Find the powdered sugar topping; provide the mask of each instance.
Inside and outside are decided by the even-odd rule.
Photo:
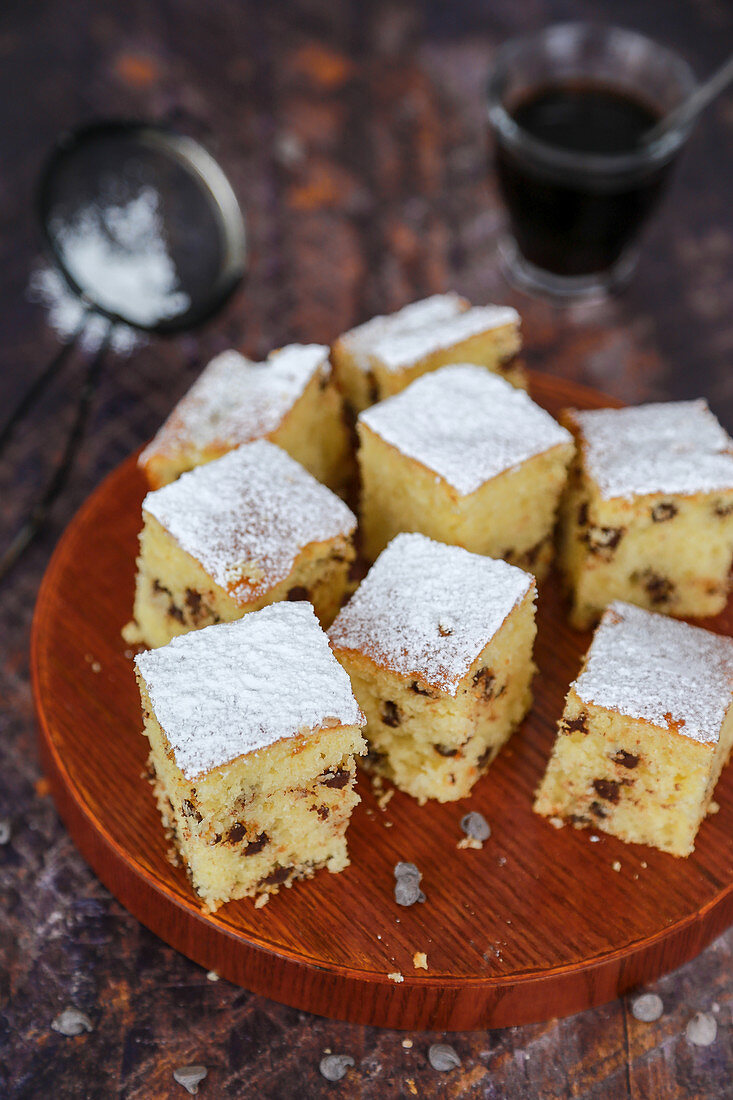
[[[519,327],[519,315],[512,307],[489,306],[473,308],[437,323],[427,324],[421,327],[380,338],[369,351],[372,359],[378,361],[388,369],[395,371],[408,367],[432,353],[449,348],[474,336],[506,326]]]
[[[349,678],[334,657],[309,603],[276,603],[232,623],[220,624],[174,638],[168,645],[139,655],[134,661],[145,682],[156,718],[171,744],[177,765],[190,781],[247,753],[257,752],[285,738],[337,723],[363,726],[364,719],[352,693]]]
[[[221,458],[182,475],[177,481],[145,496],[142,509],[155,517],[185,551],[197,559],[217,584],[242,605],[253,601],[289,575],[297,556],[309,544],[352,534],[357,522],[350,508],[281,449],[262,439],[233,450]]]
[[[348,604],[343,608],[328,632],[334,647],[358,651],[403,676],[413,676],[454,696],[470,667],[513,610],[535,584],[532,576],[505,562],[476,555],[458,547],[441,544],[419,534],[399,534],[383,551]]]
[[[733,640],[617,600],[607,609],[595,634],[583,672],[573,686],[581,700],[672,730],[701,743],[716,744],[733,693]]]
[[[472,493],[488,480],[557,445],[573,443],[571,435],[530,399],[528,395],[480,366],[462,364],[447,366],[419,378],[401,393],[374,406],[360,414],[359,421],[404,454],[415,459],[440,476],[463,495]]]
[[[573,410],[571,415],[583,434],[583,449],[588,472],[597,484],[602,497],[608,499],[658,493],[692,494],[733,488],[733,441],[720,425],[703,399],[692,401],[649,404],[621,409],[605,409],[581,412]]]
[[[344,334],[340,341],[353,357],[356,364],[365,371],[370,366],[369,357],[375,346],[394,337],[398,338],[425,328],[431,329],[436,325],[466,310],[470,306],[467,301],[454,293],[436,295],[410,304],[390,315],[379,315]]]
[[[272,353],[265,362],[256,363],[231,350],[221,354],[211,361],[188,392],[177,405],[140,458],[141,465],[156,454],[182,451],[199,454],[209,448],[224,450],[267,436],[276,429],[301,395],[315,372],[327,368],[328,348],[322,345],[302,345],[294,344]]]

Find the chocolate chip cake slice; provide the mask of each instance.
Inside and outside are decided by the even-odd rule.
[[[531,575],[510,565],[433,541],[419,534],[400,534],[389,544],[328,631],[335,654],[351,677],[354,693],[367,718],[368,766],[420,801],[451,801],[465,797],[519,724],[531,705],[536,584]]]
[[[474,364],[449,365],[416,381],[403,392],[361,413],[357,423],[360,447],[358,457],[361,472],[363,542],[366,555],[372,560],[399,531],[418,531],[440,541],[493,557],[502,557],[542,577],[552,557],[552,536],[556,511],[574,448],[572,436],[522,391]]]
[[[222,621],[230,621],[280,600],[310,600],[324,625],[331,623],[347,591],[356,519],[346,505],[287,454],[266,440],[245,445],[214,461],[182,475],[178,480],[145,496],[144,503],[134,607],[134,621],[124,630],[127,641],[141,641],[152,647],[163,645],[176,635]]]
[[[525,386],[525,373],[518,359],[521,343],[518,314],[513,308],[497,306],[472,307],[469,302],[452,292],[415,302],[388,316],[378,316],[342,335],[332,347],[332,356],[338,381],[352,409],[359,412],[375,402],[399,392],[416,378],[447,363],[460,362],[476,363],[500,373],[515,385]]]
[[[288,452],[319,480],[340,492],[351,474],[353,464],[340,394],[334,383],[327,346],[293,344],[271,353],[265,362],[254,362],[230,349],[211,361],[185,396],[178,403],[156,435],[140,455],[139,464],[153,490],[171,482],[183,472],[217,458],[241,444],[267,438]]]
[[[561,510],[559,558],[570,599],[571,624],[581,629],[591,626],[612,599],[622,599],[653,610],[688,618],[718,614],[726,605],[733,552],[733,442],[702,400],[590,411],[567,410],[561,419],[577,438],[578,450]]]
[[[345,833],[352,810],[360,799],[354,790],[355,756],[366,749],[360,730],[364,722],[345,673],[334,657],[309,604],[280,602],[233,623],[216,625],[175,639],[167,646],[139,655],[135,660],[156,797],[165,829],[169,830],[195,889],[209,911],[237,898],[272,893],[323,868],[336,873],[348,865]]]
[[[536,796],[535,812],[608,832],[625,841],[647,844],[681,857],[693,852],[696,833],[711,804],[714,788],[733,745],[733,640],[617,600],[603,614],[577,681],[570,687],[553,752]]]

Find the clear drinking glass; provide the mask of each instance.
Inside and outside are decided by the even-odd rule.
[[[508,214],[508,232],[499,245],[507,278],[528,291],[555,298],[568,299],[598,297],[625,284],[637,264],[639,231],[663,192],[675,159],[689,135],[691,124],[674,129],[649,145],[624,130],[614,134],[603,124],[580,126],[568,140],[545,141],[547,127],[539,130],[531,116],[538,102],[554,103],[554,110],[562,112],[562,101],[545,99],[570,88],[572,95],[610,95],[634,115],[634,105],[649,116],[649,128],[693,91],[697,83],[688,64],[680,56],[637,33],[618,28],[579,23],[555,25],[529,37],[512,40],[498,50],[488,84],[488,113],[494,166]]]

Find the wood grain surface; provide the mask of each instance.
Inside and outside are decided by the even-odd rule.
[[[245,286],[220,317],[194,334],[141,346],[132,356],[113,358],[104,374],[75,474],[43,535],[0,589],[0,819],[11,833],[0,849],[0,1096],[18,1100],[152,1100],[186,1097],[172,1076],[175,1066],[200,1061],[210,1070],[199,1095],[229,1100],[338,1097],[342,1100],[528,1100],[714,1100],[732,1093],[733,928],[694,960],[651,986],[664,1000],[664,1016],[654,1024],[639,1023],[631,1013],[634,993],[572,1017],[523,1027],[452,1033],[463,1066],[447,1075],[432,1070],[426,1052],[441,1033],[403,1032],[325,1020],[219,980],[163,943],[121,906],[84,862],[55,810],[38,762],[28,651],[31,615],[48,557],[75,512],[105,476],[148,438],[210,357],[231,344],[259,357],[290,339],[328,341],[352,325],[423,294],[454,288],[476,302],[508,302],[521,312],[526,355],[533,369],[600,388],[627,402],[706,395],[727,428],[733,431],[733,229],[730,216],[733,122],[730,96],[721,96],[701,120],[676,170],[669,194],[645,234],[638,274],[625,293],[598,306],[561,310],[515,292],[502,281],[495,250],[504,217],[487,160],[484,91],[487,71],[499,43],[557,20],[590,17],[583,0],[300,0],[267,4],[251,0],[37,0],[0,5],[0,154],[0,420],[59,347],[46,310],[27,287],[40,260],[41,240],[31,200],[42,158],[61,130],[95,116],[138,116],[165,119],[205,143],[220,160],[248,214],[252,261]],[[700,75],[711,71],[733,50],[733,10],[727,1],[596,0],[591,17],[643,31],[682,53]],[[57,454],[83,367],[78,356],[0,462],[0,523],[9,538]],[[68,1004],[87,1012],[94,1031],[67,1039],[51,1030],[51,1021]],[[686,1025],[697,1011],[714,1012],[719,1036],[709,1048],[694,1047],[686,1038]],[[352,1054],[356,1064],[337,1086],[324,1081],[317,1068],[325,1049]]]
[[[148,745],[140,733],[140,700],[121,630],[130,615],[144,480],[133,456],[108,477],[67,529],[40,588],[32,637],[32,672],[43,754],[58,807],[82,853],[118,899],[152,930],[193,960],[254,991],[319,1014],[377,1026],[461,1030],[537,1022],[590,1008],[689,960],[733,919],[733,769],[725,772],[715,796],[721,810],[702,825],[694,855],[683,860],[601,834],[591,841],[593,830],[555,829],[531,812],[532,796],[548,758],[567,688],[590,638],[567,627],[554,573],[540,586],[534,707],[520,729],[467,799],[442,806],[432,802],[422,807],[399,790],[381,810],[364,774],[358,784],[363,799],[348,828],[351,867],[339,875],[318,874],[313,881],[281,892],[259,911],[250,899],[226,905],[214,915],[203,914],[181,866],[174,868],[144,772]],[[563,406],[598,407],[609,400],[578,386],[537,374],[530,382],[534,398],[556,415]],[[428,902],[403,910],[394,902],[392,868],[399,859],[417,863]],[[458,849],[461,817],[469,810],[483,812],[493,832],[481,851]],[[428,971],[414,969],[413,954],[427,953]],[[731,615],[723,615],[711,625],[727,632]]]

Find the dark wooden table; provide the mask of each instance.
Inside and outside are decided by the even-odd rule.
[[[109,364],[74,478],[43,536],[0,589],[3,628],[0,668],[0,819],[9,817],[13,835],[0,851],[0,1096],[18,1098],[185,1097],[171,1076],[175,1066],[198,1061],[210,1069],[199,1094],[210,1097],[618,1097],[651,1098],[733,1096],[731,931],[688,966],[655,984],[666,1010],[658,1024],[638,1024],[626,999],[579,1016],[535,1026],[453,1036],[463,1068],[442,1076],[427,1065],[427,1047],[439,1037],[353,1027],[285,1008],[208,976],[146,931],[116,903],[83,864],[59,821],[38,768],[28,670],[28,637],[35,593],[50,552],[65,524],[99,479],[151,433],[212,353],[234,343],[255,356],[291,340],[328,341],[357,320],[451,286],[477,301],[510,301],[522,311],[530,366],[594,385],[628,401],[706,395],[729,430],[733,424],[733,222],[733,97],[717,102],[692,139],[664,207],[650,229],[637,277],[625,295],[606,305],[559,311],[509,290],[498,272],[495,245],[502,218],[493,181],[486,179],[483,86],[495,45],[514,33],[588,13],[581,0],[432,0],[428,3],[318,0],[268,4],[158,0],[35,2],[5,4],[0,20],[0,287],[0,409],[7,409],[58,347],[42,308],[28,300],[25,288],[41,248],[30,196],[45,149],[62,128],[98,114],[165,117],[206,143],[220,158],[249,214],[251,265],[246,286],[220,317],[197,336],[152,343]],[[682,51],[702,74],[733,49],[733,9],[723,0],[670,4],[603,0],[593,14],[650,33]],[[0,466],[0,504],[5,542],[61,443],[67,393],[80,380],[80,361],[38,411]],[[709,1049],[690,1046],[684,1032],[693,1013],[717,1007],[718,1039]],[[92,1018],[94,1032],[67,1039],[50,1029],[54,1016],[73,1004]],[[338,1086],[319,1077],[318,1062],[326,1049],[352,1054],[357,1064]]]

